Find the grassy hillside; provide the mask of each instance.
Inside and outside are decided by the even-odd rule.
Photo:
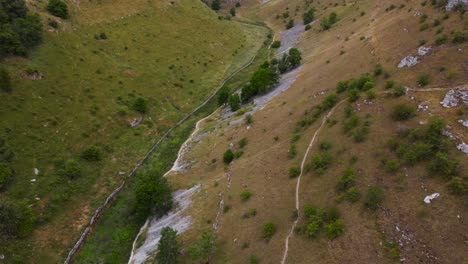
[[[280,41],[290,18],[301,25],[303,12],[315,7],[315,22],[308,31],[302,31],[296,46],[303,52],[304,62],[293,85],[264,108],[252,114],[252,121],[235,122],[251,105],[240,110],[234,117],[226,119],[220,114],[212,116],[201,131],[200,141],[195,143],[184,159],[195,163],[186,171],[175,173],[169,177],[175,185],[187,187],[201,182],[203,189],[195,197],[189,213],[194,219],[193,227],[180,237],[184,248],[194,245],[204,231],[213,231],[213,223],[218,219],[219,229],[215,230],[217,246],[211,257],[212,263],[279,263],[284,255],[285,241],[292,228],[286,263],[396,263],[403,259],[410,263],[456,263],[465,261],[466,211],[468,163],[465,154],[456,149],[456,144],[467,141],[466,128],[457,121],[467,119],[467,108],[465,104],[453,109],[445,109],[439,103],[450,88],[468,84],[466,55],[467,43],[454,41],[457,31],[466,35],[466,17],[455,11],[447,12],[428,1],[398,1],[391,3],[383,1],[288,1],[274,0],[262,5],[255,1],[246,1],[253,6],[243,5],[240,10],[253,16],[258,13],[276,31],[275,38]],[[353,92],[345,91],[333,97],[339,81],[357,78],[368,72],[373,84],[355,100],[348,99]],[[399,61],[406,56],[417,54],[419,46],[431,47],[433,52],[420,58],[420,62],[413,67],[398,68]],[[229,165],[223,164],[223,154],[229,149],[243,154]],[[337,20],[329,30],[321,30],[321,21],[332,13],[337,13]],[[442,117],[445,123],[435,133],[431,133],[433,117]],[[442,195],[427,205],[422,199],[436,192]],[[324,209],[316,219],[306,205]],[[440,132],[445,128],[460,139],[451,140]],[[394,113],[403,109],[409,113],[407,120]],[[182,257],[183,263],[194,261],[185,250]],[[304,166],[297,194],[298,172],[304,160]],[[331,103],[329,108],[323,108],[325,98]],[[415,91],[427,88],[444,88],[440,90]],[[427,110],[417,110],[419,105],[428,106]],[[296,211],[296,193],[300,207]],[[337,225],[337,211],[340,219]]]
[[[5,140],[15,154],[12,166],[15,171],[13,179],[2,191],[2,196],[15,200],[23,200],[30,204],[37,218],[32,237],[13,241],[2,241],[2,252],[7,260],[16,259],[21,262],[30,262],[32,257],[46,263],[59,262],[74,241],[94,209],[134,166],[154,142],[169,128],[204,100],[230,72],[234,71],[236,63],[247,60],[257,48],[248,29],[235,22],[218,19],[217,15],[199,1],[183,0],[174,2],[148,1],[107,1],[75,3],[70,2],[71,20],[59,22],[59,29],[47,28],[43,44],[34,51],[29,58],[9,57],[2,62],[12,76],[13,93],[3,94],[0,109],[0,137]],[[77,160],[82,168],[81,176],[72,180],[63,175],[61,167],[67,159]],[[84,150],[93,145],[98,146],[102,158],[98,161],[86,161],[81,155]],[[44,2],[29,2],[31,10],[40,12],[44,20],[52,17],[44,12]],[[140,114],[133,106],[139,97],[148,103],[148,113]],[[140,117],[142,122],[136,127],[131,128],[129,124]]]

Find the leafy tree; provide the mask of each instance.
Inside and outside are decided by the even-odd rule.
[[[231,111],[235,112],[236,111],[240,109],[240,98],[238,94],[232,94],[229,98],[228,102],[231,109]]]
[[[288,173],[290,178],[294,178],[299,176],[301,171],[300,172],[300,168],[298,167],[291,167],[290,169],[289,167],[289,171]]]
[[[3,199],[0,199],[0,241],[4,239],[8,240],[10,238],[20,238],[28,236],[31,232],[32,228],[35,218],[30,207],[26,203],[22,202],[15,202]]]
[[[327,236],[330,239],[334,239],[341,235],[344,231],[344,225],[342,221],[343,220],[336,220],[336,221],[326,225],[325,227]]]
[[[394,109],[391,116],[392,116],[393,119],[399,121],[407,120],[411,118],[415,115],[415,109],[412,107],[408,105],[404,104],[398,104]]]
[[[81,166],[78,161],[71,159],[65,162],[63,166],[63,174],[71,179],[74,179],[80,176],[81,176],[82,171]]]
[[[91,161],[97,161],[101,160],[101,150],[99,147],[95,146],[91,146],[84,150],[81,156],[86,160]]]
[[[216,242],[215,237],[212,232],[207,231],[202,234],[202,235],[201,239],[195,243],[196,244],[190,247],[189,246],[188,252],[193,261],[197,261],[200,263],[208,263],[208,261],[211,255],[215,252],[216,248]]]
[[[220,10],[221,6],[220,0],[213,0],[212,5],[211,3],[211,8],[216,11]]]
[[[300,65],[302,60],[301,53],[297,48],[292,48],[289,50],[289,54],[288,58],[289,64],[290,64],[292,69],[293,69],[299,66]]]
[[[12,29],[10,25],[6,24],[8,25],[0,25],[0,57],[5,57],[3,56],[11,54],[18,55],[26,55],[26,50],[19,38],[19,35]]]
[[[218,105],[223,105],[228,102],[229,96],[229,91],[228,87],[224,86],[223,86],[220,90],[218,94]]]
[[[0,163],[0,189],[2,189],[5,185],[11,178],[13,174],[13,171],[6,165],[2,163]]]
[[[165,214],[171,209],[173,204],[172,195],[171,196],[172,191],[166,178],[162,176],[160,172],[153,170],[138,176],[136,182],[135,191],[137,204],[136,205],[136,210],[142,218],[146,218],[147,216],[152,215],[161,216]]]
[[[340,178],[337,184],[337,190],[341,192],[345,191],[352,187],[356,184],[356,177],[354,171],[351,169],[346,169],[343,174]]]
[[[28,14],[25,18],[16,19],[12,25],[12,29],[18,34],[19,39],[25,48],[31,48],[39,44],[42,40],[42,30],[43,30],[41,21],[39,15],[35,14],[31,15]]]
[[[68,7],[66,3],[64,1],[60,0],[49,0],[49,2],[47,8],[47,9],[52,15],[66,19],[67,19],[69,15],[68,11]]]
[[[234,16],[232,17],[236,16],[236,9],[235,8],[231,8],[230,11],[231,16]]]
[[[277,49],[278,48],[281,46],[281,42],[279,41],[274,41],[271,46],[271,48]]]
[[[143,98],[140,97],[136,99],[133,105],[134,110],[142,114],[144,114],[148,112],[148,101]]]
[[[365,203],[366,207],[372,210],[376,210],[384,198],[384,191],[381,187],[377,186],[372,186],[368,188],[368,193],[367,191],[366,199]]]
[[[306,25],[310,23],[315,19],[314,15],[315,11],[316,10],[312,8],[307,11],[307,12],[303,14],[303,19],[304,25]]]
[[[320,107],[322,111],[328,110],[334,107],[338,100],[338,96],[335,94],[331,94],[324,98],[324,100],[322,102]]]
[[[161,231],[161,238],[158,244],[158,252],[156,256],[156,263],[161,264],[177,264],[177,259],[180,254],[180,245],[177,239],[177,231],[169,227],[164,227]]]
[[[7,23],[12,21],[18,18],[23,18],[26,16],[27,12],[28,11],[24,0],[0,0],[0,23]]]
[[[0,89],[6,92],[11,92],[12,90],[12,88],[10,78],[8,73],[5,68],[0,68]]]

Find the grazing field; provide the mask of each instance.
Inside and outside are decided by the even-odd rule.
[[[2,252],[7,259],[16,259],[21,262],[38,262],[43,263],[60,262],[96,208],[130,171],[156,140],[168,129],[207,98],[230,72],[254,55],[259,46],[257,38],[265,35],[263,30],[232,21],[219,20],[216,14],[199,1],[181,0],[170,3],[155,1],[132,1],[131,9],[127,1],[110,1],[70,3],[71,19],[60,21],[59,29],[47,28],[43,43],[27,58],[9,57],[2,62],[12,77],[13,93],[1,95],[3,102],[0,107],[0,137],[5,140],[16,155],[11,167],[15,170],[14,177],[2,191],[2,196],[15,200],[23,200],[31,205],[36,219],[32,236],[14,242],[0,240]],[[77,160],[81,169],[80,176],[73,179],[64,176],[62,167],[67,160]],[[97,146],[100,158],[95,161],[85,159],[82,152],[92,146]],[[40,12],[45,18],[44,4],[38,1],[29,3],[31,9]],[[142,101],[148,106],[141,110],[137,103]]]

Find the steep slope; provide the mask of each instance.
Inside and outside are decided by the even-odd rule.
[[[202,184],[202,190],[194,195],[192,206],[186,214],[192,217],[194,226],[180,236],[185,248],[196,243],[204,231],[214,232],[218,245],[210,260],[214,263],[278,263],[284,259],[284,263],[460,263],[466,260],[465,243],[468,230],[465,224],[466,214],[467,159],[465,154],[457,149],[458,144],[468,141],[466,129],[459,121],[468,119],[466,101],[453,109],[446,109],[439,103],[448,91],[459,86],[466,92],[468,81],[466,54],[467,42],[454,40],[460,33],[466,37],[466,19],[464,15],[424,1],[390,3],[379,1],[348,1],[341,3],[330,1],[278,1],[246,1],[238,12],[248,17],[260,16],[276,31],[275,39],[294,36],[291,31],[300,31],[297,41],[285,41],[298,47],[303,53],[304,65],[297,71],[290,87],[257,111],[245,115],[256,105],[245,105],[234,115],[226,114],[227,109],[221,110],[206,120],[183,159],[188,165],[188,169],[171,173],[168,178],[174,185],[187,189],[195,184]],[[366,92],[345,91],[334,96],[338,82],[364,75],[365,82],[370,82]],[[315,8],[315,22],[308,31],[301,30],[302,16],[309,8]],[[304,210],[306,205],[323,208],[326,213],[319,213],[321,221],[315,229],[312,209]],[[411,67],[397,67],[407,55],[418,56],[418,63]],[[223,154],[229,149],[241,156],[228,165],[223,164]],[[322,30],[323,20],[333,12],[337,14],[337,21],[327,30]],[[424,151],[425,157],[414,158],[411,151],[425,144],[433,144]],[[401,111],[401,104],[409,108],[407,117],[400,118],[395,112]],[[292,231],[286,255],[284,242],[297,219],[297,226]],[[301,182],[297,185],[298,171],[303,160],[305,164]],[[439,197],[427,204],[423,198],[437,192]],[[182,254],[182,263],[193,261],[190,254]],[[285,26],[292,17],[295,26],[285,32]],[[434,116],[441,116],[446,124],[440,125]],[[428,143],[431,133],[439,143]],[[446,130],[454,135],[453,139],[444,136]],[[339,224],[334,220],[339,211]]]

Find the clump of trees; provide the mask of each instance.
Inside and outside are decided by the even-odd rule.
[[[315,17],[315,9],[312,8],[310,9],[306,12],[303,15],[303,21],[304,25],[307,25],[314,21]]]
[[[28,50],[38,45],[42,40],[42,24],[38,15],[29,13],[24,0],[0,0],[0,58],[9,55],[15,55],[26,56]]]
[[[4,199],[0,199],[0,240],[8,241],[10,239],[26,237],[31,233],[35,219],[31,209],[25,202],[15,202]]]
[[[232,111],[237,111],[240,107],[240,103],[245,103],[252,99],[255,96],[264,94],[271,90],[278,82],[281,74],[298,67],[301,63],[302,59],[301,52],[295,48],[291,48],[287,54],[284,54],[281,60],[274,59],[270,62],[265,62],[254,72],[249,81],[244,87],[242,87],[240,96],[236,94],[229,95],[229,90],[226,86],[221,88],[218,94],[218,103],[221,105],[228,103]]]
[[[338,237],[344,233],[345,227],[343,222],[340,218],[339,211],[335,208],[320,208],[309,205],[305,205],[304,210],[305,222],[302,228],[302,232],[309,238],[313,239],[319,237],[320,233],[325,232],[326,236],[330,239],[334,239]]]
[[[325,17],[321,20],[320,25],[323,31],[324,30],[329,30],[337,21],[337,14],[333,12],[331,13],[330,13],[328,17]]]
[[[219,0],[213,0],[211,4],[211,8],[216,11],[220,10],[221,8],[221,1]]]
[[[47,6],[47,10],[53,15],[61,18],[66,19],[69,17],[68,8],[67,4],[64,1],[60,0],[49,0],[49,2]]]

